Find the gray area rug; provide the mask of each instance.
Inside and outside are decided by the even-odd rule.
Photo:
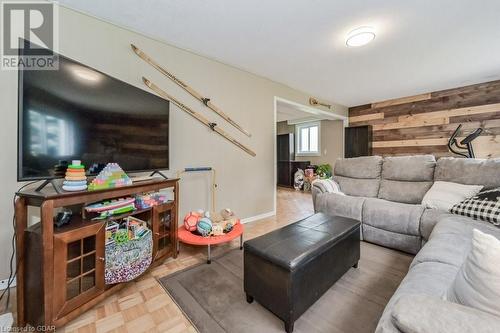
[[[251,332],[284,332],[284,323],[256,302],[248,305],[243,289],[243,250],[234,250],[212,261],[212,264],[201,264],[164,277],[158,280],[198,330],[203,333],[228,332],[232,333]],[[367,267],[363,273],[358,269],[351,269],[307,311],[295,323],[294,332],[373,332],[387,302],[399,283],[400,277],[391,277],[388,284],[378,271],[376,275],[370,273],[371,269]],[[360,267],[364,263],[360,260]]]

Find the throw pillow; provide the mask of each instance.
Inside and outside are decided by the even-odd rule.
[[[340,187],[338,183],[331,179],[320,179],[322,180],[317,180],[313,181],[312,185],[320,190],[321,193],[335,193],[343,195],[345,195],[342,191],[341,193]]]
[[[465,199],[475,196],[484,187],[481,185],[465,185],[456,183],[440,181],[436,181],[423,197],[422,203],[425,207],[448,212],[456,204],[461,202]]]
[[[446,298],[450,301],[475,308],[500,317],[500,241],[493,236],[474,229],[473,233],[471,250],[458,272],[454,281],[448,290]]]
[[[463,201],[453,206],[450,211],[452,213],[486,221],[500,227],[500,188],[490,190],[483,191],[472,198]]]

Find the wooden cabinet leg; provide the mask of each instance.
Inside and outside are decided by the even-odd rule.
[[[16,224],[15,228],[16,234],[16,255],[17,269],[16,280],[17,310],[17,326],[22,328],[26,326],[24,308],[24,280],[25,272],[23,259],[25,254],[25,231],[27,227],[27,213],[26,198],[17,198],[15,205],[15,220]]]
[[[54,320],[53,313],[53,298],[54,276],[54,255],[53,248],[54,244],[53,239],[53,230],[54,204],[52,200],[44,201],[41,207],[42,240],[43,252],[43,260],[42,264],[43,274],[42,278],[44,291],[44,324],[47,326],[51,326]]]

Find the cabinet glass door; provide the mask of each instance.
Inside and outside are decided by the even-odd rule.
[[[153,225],[154,237],[154,256],[157,258],[164,256],[173,251],[174,247],[174,241],[173,237],[172,228],[176,227],[174,221],[175,222],[173,204],[165,204],[158,206],[154,207]]]
[[[104,289],[104,229],[100,223],[89,227],[66,232],[61,234],[55,234],[54,246],[55,248],[54,272],[55,278],[54,283],[56,311],[60,314],[65,314],[79,306],[103,291]]]

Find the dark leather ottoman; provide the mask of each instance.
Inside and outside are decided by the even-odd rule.
[[[285,329],[288,333],[292,333],[294,322],[341,277],[352,267],[356,267],[360,256],[360,223],[356,220],[340,217],[334,217],[319,213],[312,216],[244,243],[244,289],[250,304],[254,299],[284,321]]]

